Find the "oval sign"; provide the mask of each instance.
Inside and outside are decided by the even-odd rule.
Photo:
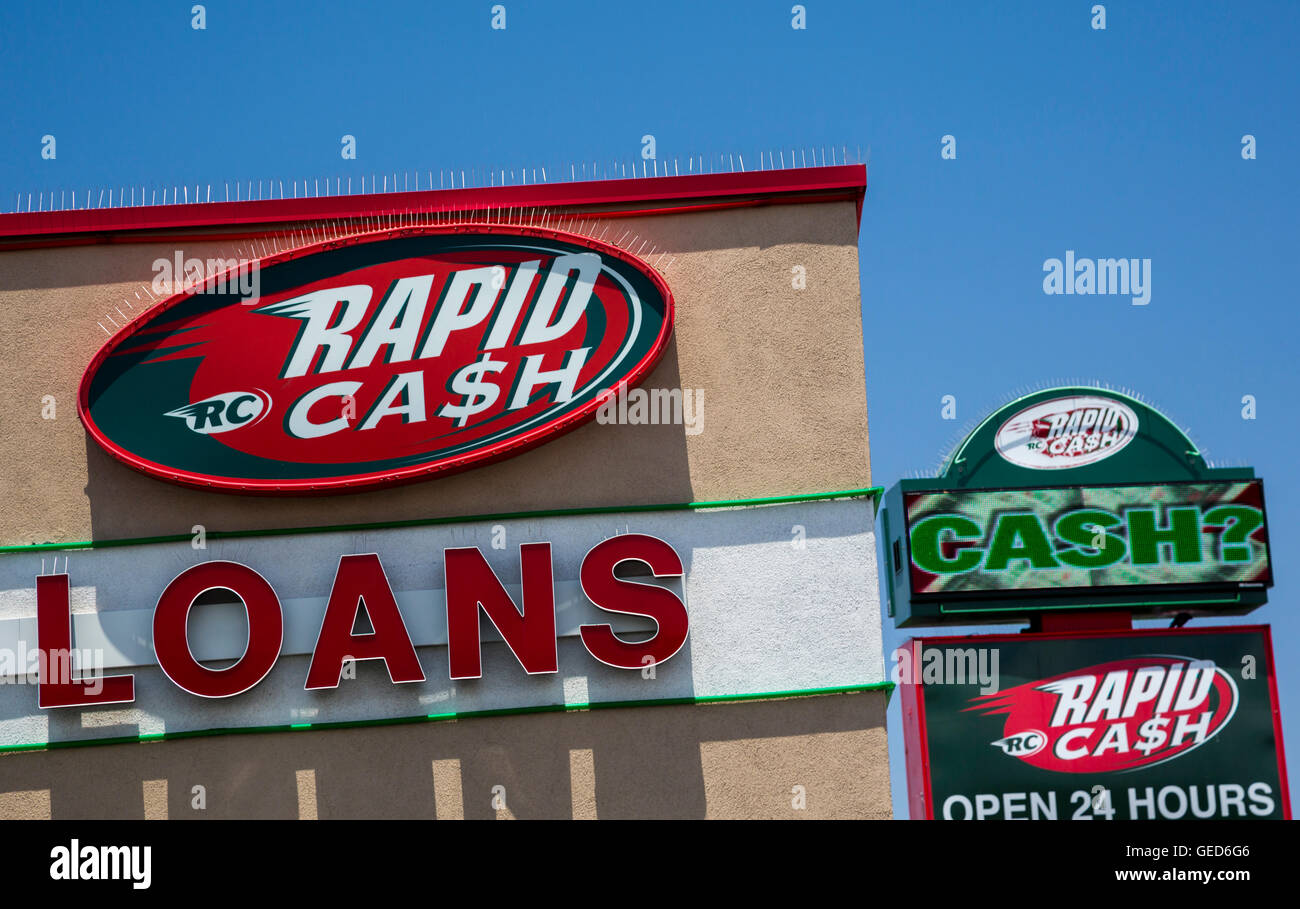
[[[974,706],[965,708],[987,716],[1005,714],[1003,737],[991,743],[1008,755],[1044,770],[1067,773],[1117,773],[1171,761],[1199,747],[1221,731],[1232,720],[1240,700],[1236,683],[1226,670],[1209,662],[1178,656],[1153,655],[1128,658],[1033,681],[971,700]]]
[[[621,249],[583,236],[537,228],[462,225],[454,227],[400,229],[335,240],[237,266],[159,304],[121,329],[93,359],[81,382],[77,411],[88,431],[113,457],[154,476],[188,486],[257,493],[326,492],[412,481],[509,457],[572,429],[593,417],[610,389],[637,384],[650,372],[668,344],[673,324],[672,294],[658,273]]]
[[[995,438],[996,451],[1006,460],[1018,466],[1033,469],[1058,469],[1080,467],[1100,461],[1118,452],[1136,437],[1139,419],[1132,409],[1116,399],[1092,395],[1080,395],[1056,398],[1040,402],[1013,415],[999,429]]]

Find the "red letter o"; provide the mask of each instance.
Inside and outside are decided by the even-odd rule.
[[[283,640],[283,618],[279,600],[270,584],[253,569],[235,562],[213,561],[193,566],[180,574],[165,589],[156,607],[153,624],[154,646],[159,665],[170,679],[181,688],[195,695],[213,698],[234,696],[252,688],[267,675],[277,660]],[[236,664],[221,670],[208,669],[195,660],[188,644],[187,621],[192,603],[204,592],[212,589],[228,589],[243,601],[248,619],[248,641],[244,654]]]

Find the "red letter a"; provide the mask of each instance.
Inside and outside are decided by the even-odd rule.
[[[338,687],[345,660],[383,659],[393,683],[422,682],[424,677],[413,645],[378,556],[372,553],[342,556],[333,585],[305,686],[307,690]],[[353,634],[357,613],[363,602],[374,632],[367,634]]]

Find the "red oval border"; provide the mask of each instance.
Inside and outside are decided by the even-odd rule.
[[[114,459],[150,476],[184,487],[259,495],[315,495],[391,487],[455,473],[507,459],[567,433],[592,420],[599,408],[599,397],[583,407],[541,427],[465,455],[433,464],[322,480],[280,481],[242,481],[179,470],[136,456],[107,438],[89,415],[88,397],[91,379],[105,359],[140,326],[192,296],[199,287],[220,279],[231,272],[208,277],[195,288],[170,296],[122,326],[93,357],[83,373],[78,390],[77,411],[82,424],[96,443]],[[255,260],[261,268],[343,247],[409,236],[484,234],[505,237],[530,236],[584,246],[603,255],[615,257],[648,277],[665,301],[664,325],[650,350],[621,380],[629,388],[639,384],[656,367],[672,337],[675,320],[675,301],[666,282],[657,270],[624,249],[588,236],[546,228],[473,222],[463,224],[396,228],[347,236],[289,250]]]

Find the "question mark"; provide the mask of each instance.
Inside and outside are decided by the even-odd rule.
[[[1220,562],[1245,562],[1253,559],[1253,551],[1248,538],[1263,524],[1263,515],[1260,509],[1245,505],[1222,505],[1214,508],[1205,513],[1202,523],[1206,525],[1223,527],[1220,543]]]

